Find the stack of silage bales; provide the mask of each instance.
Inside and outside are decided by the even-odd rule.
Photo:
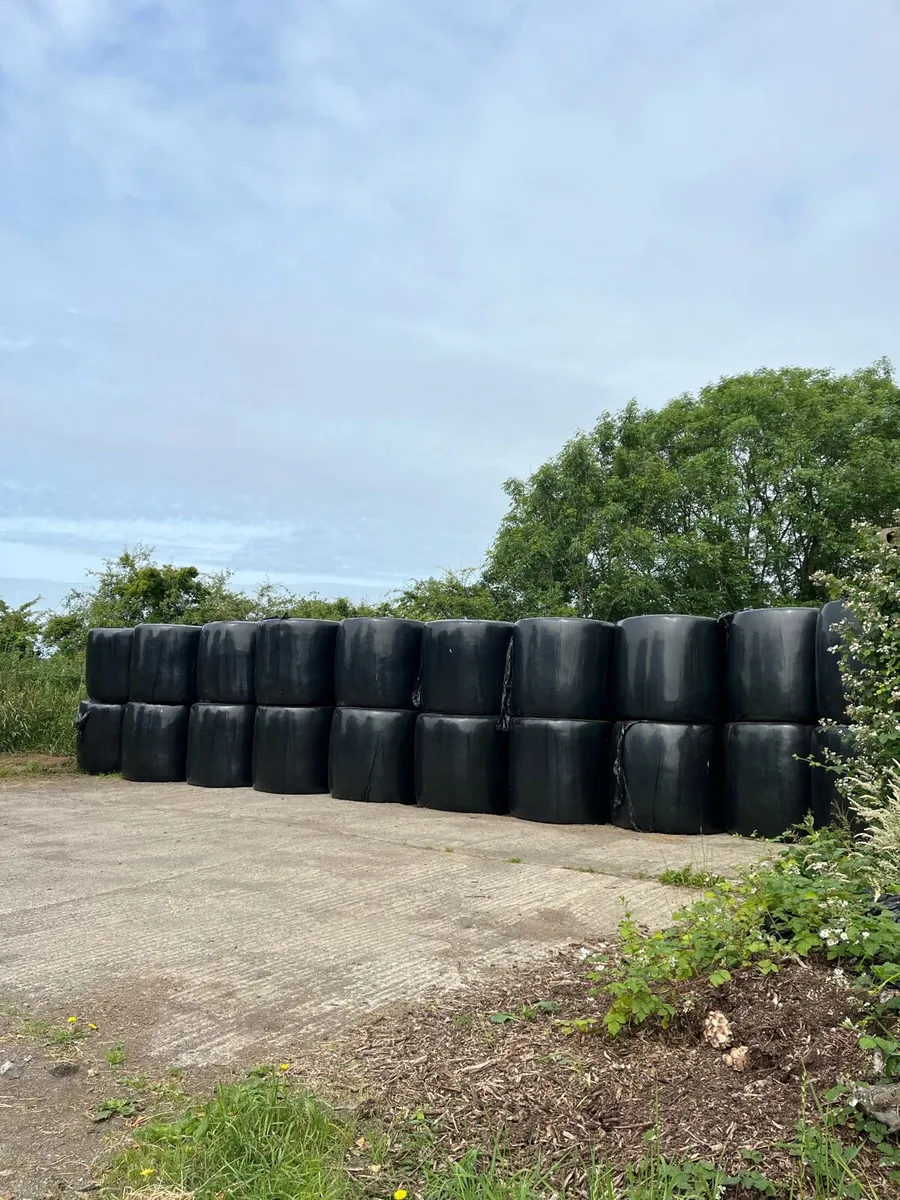
[[[200,626],[156,624],[140,624],[134,630],[130,666],[129,702],[124,716],[122,742],[122,774],[127,780],[151,782],[185,781],[189,719],[191,707],[197,695],[197,654],[201,631]]]
[[[513,626],[505,622],[474,620],[445,620],[427,623],[423,634],[421,682],[422,709],[415,729],[415,797],[421,807],[472,813],[508,813],[508,736],[502,721],[504,686]]]
[[[417,621],[391,618],[353,618],[343,621],[337,636],[335,667],[336,708],[332,727],[329,766],[330,793],[336,798],[360,801],[412,804],[415,800],[413,781],[414,743],[416,720],[415,703],[419,677],[423,624]]]
[[[811,805],[810,757],[816,712],[816,647],[817,609],[800,607],[743,610],[729,618],[727,650],[727,691],[728,723],[725,730],[725,797],[727,830],[746,835],[776,836],[803,819]]]
[[[610,748],[612,735],[610,681],[615,626],[606,622],[574,618],[522,619],[513,628],[512,695],[509,740],[509,784],[510,812],[515,816],[536,821],[560,823],[601,823],[610,820]]]
[[[88,699],[81,702],[76,723],[76,756],[79,767],[89,774],[117,773],[121,766],[121,745],[125,708],[129,699],[129,678],[133,633],[133,628],[96,628],[89,631],[87,638],[85,670]]]
[[[811,805],[817,826],[827,824],[834,816],[847,815],[846,802],[837,790],[835,766],[855,756],[850,734],[846,692],[844,687],[840,652],[845,644],[841,626],[854,624],[852,616],[840,600],[824,604],[818,615],[816,635],[816,688],[818,717],[822,723],[812,731],[812,759],[820,765],[813,769],[811,777]],[[857,665],[851,656],[848,666],[852,671]]]
[[[671,834],[694,834],[714,832],[722,828],[721,797],[720,734],[724,669],[724,633],[718,621],[712,618],[674,614],[631,617],[619,622],[615,653],[614,692],[617,723],[613,736],[613,822],[621,827]]]
[[[340,622],[327,620],[278,618],[259,623],[256,645],[256,719],[253,750],[253,787],[260,791],[285,794],[327,793],[329,746],[335,699],[335,648]]]
[[[252,758],[255,715],[255,660],[257,623],[245,621],[223,621],[204,624],[200,633],[197,663],[197,702],[191,707],[187,759],[187,783],[207,787],[241,787],[250,785],[252,778]]]

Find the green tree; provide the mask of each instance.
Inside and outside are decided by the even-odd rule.
[[[820,571],[836,573],[855,547],[854,521],[883,522],[900,502],[900,395],[890,362],[883,360],[850,375],[800,368],[767,369],[723,379],[693,395],[682,395],[658,410],[641,409],[634,401],[618,414],[604,414],[591,431],[579,433],[527,480],[510,479],[504,486],[511,503],[487,559],[484,581],[512,613],[589,615],[609,619],[650,611],[682,611],[713,614],[730,609],[767,604],[820,602],[824,595]]]
[[[465,569],[459,572],[448,570],[441,576],[412,581],[392,596],[388,608],[392,615],[420,620],[463,619],[505,619],[504,599],[478,578],[476,569]]]
[[[42,629],[42,619],[33,611],[39,597],[13,608],[0,598],[0,654],[7,654],[19,657],[32,657],[38,653]]]

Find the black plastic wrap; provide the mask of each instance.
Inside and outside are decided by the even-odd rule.
[[[199,644],[197,666],[197,688],[198,700],[203,703],[230,705],[252,705],[256,702],[255,690],[257,623],[248,621],[208,622],[202,629]]]
[[[314,619],[278,618],[259,622],[256,644],[255,690],[257,704],[273,706],[333,707],[335,702],[335,651],[340,622]]]
[[[191,707],[188,745],[186,778],[188,783],[195,786],[226,788],[249,787],[252,781],[253,742],[256,708],[252,705],[231,705],[200,702]]]
[[[601,720],[610,718],[612,661],[616,626],[606,622],[576,618],[529,618],[518,621],[513,630],[512,712],[514,716]]]
[[[466,813],[507,813],[509,809],[508,786],[508,733],[499,728],[495,717],[463,717],[424,713],[418,717],[415,732],[415,790],[417,804],[422,807]]]
[[[190,708],[186,705],[170,705],[130,702],[126,707],[123,724],[121,765],[123,777],[127,780],[139,782],[183,782],[186,777],[186,763]]]
[[[811,768],[808,762],[812,743],[812,727],[807,724],[759,723],[729,723],[724,729],[725,801],[725,826],[728,831],[746,836],[756,833],[764,837],[776,837],[805,817],[811,806]]]
[[[623,719],[706,724],[721,720],[724,682],[724,631],[718,621],[712,618],[683,615],[648,615],[627,618],[619,622],[614,661],[614,710],[617,717]]]
[[[130,669],[130,700],[141,703],[178,706],[192,703],[197,697],[197,657],[201,627],[175,624],[139,624],[134,631]]]
[[[441,620],[427,623],[422,642],[422,672],[421,677],[422,707],[425,712],[472,716],[499,715],[502,709],[507,660],[514,626],[506,622],[474,620]]]
[[[338,706],[386,709],[412,709],[419,676],[423,622],[394,618],[349,618],[342,622],[337,637],[335,665],[335,698]]]
[[[408,711],[342,708],[336,710],[331,739],[329,766],[330,789],[332,796],[342,799],[384,803],[414,804],[414,744],[417,713]]]
[[[334,708],[330,706],[308,707],[267,706],[257,708],[254,734],[252,783],[255,789],[264,792],[301,795],[327,793],[329,745]]]
[[[817,708],[819,717],[840,723],[847,721],[847,698],[843,686],[841,656],[834,648],[844,645],[844,637],[840,631],[831,627],[846,622],[854,623],[852,615],[840,601],[833,601],[824,605],[819,613],[816,630],[816,672]],[[851,672],[855,665],[852,659],[848,665]]]
[[[510,811],[515,817],[548,823],[597,824],[608,822],[610,817],[610,754],[612,727],[611,722],[547,718],[513,718],[509,733],[509,791]]]
[[[728,719],[733,722],[760,721],[770,723],[812,724],[817,716],[816,689],[816,633],[818,609],[799,607],[742,610],[730,618],[726,659]]]
[[[643,722],[617,722],[614,734],[613,757],[613,823],[620,827],[665,834],[707,834],[723,829],[721,749],[721,728],[710,724]]]
[[[828,751],[843,762],[857,757],[857,752],[853,746],[849,727],[845,725],[816,726],[812,733],[812,757],[814,762],[822,764],[811,769],[811,805],[816,825],[820,827],[829,824],[833,818],[848,818],[852,823],[857,819],[850,813],[846,799],[837,790],[838,773],[825,765],[829,760]]]
[[[86,685],[89,698],[99,703],[111,705],[123,705],[128,702],[130,693],[130,667],[134,628],[94,628],[89,631],[87,636],[85,666]]]
[[[115,773],[121,770],[121,741],[125,707],[121,704],[98,703],[91,700],[80,701],[78,715],[75,721],[76,733],[76,759],[80,769],[91,775]]]

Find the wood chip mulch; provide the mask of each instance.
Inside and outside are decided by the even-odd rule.
[[[758,1153],[760,1170],[781,1179],[793,1168],[783,1144],[791,1140],[803,1112],[814,1121],[816,1098],[839,1082],[871,1079],[873,1062],[858,1047],[858,1033],[849,1025],[859,1013],[859,1001],[831,970],[798,961],[767,977],[754,970],[737,971],[729,984],[694,994],[692,1007],[666,1031],[649,1027],[611,1039],[602,1027],[604,1000],[594,996],[578,947],[571,948],[552,959],[372,1020],[296,1067],[320,1088],[336,1084],[345,1098],[352,1095],[360,1118],[428,1122],[434,1155],[453,1159],[472,1146],[490,1148],[500,1140],[512,1162],[550,1164],[564,1183],[593,1155],[620,1168],[647,1155],[647,1135],[658,1129],[657,1147],[667,1158],[713,1161],[732,1174],[748,1169],[742,1150]],[[733,1028],[734,1044],[748,1047],[746,1069],[737,1072],[703,1038],[704,1019],[711,1010],[723,1011]],[[595,1032],[580,1032],[575,1022],[595,1021]]]

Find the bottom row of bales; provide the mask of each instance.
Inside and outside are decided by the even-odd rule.
[[[722,727],[642,721],[612,722],[513,717],[507,733],[493,717],[459,717],[402,710],[199,704],[185,706],[144,704],[103,705],[85,700],[81,706],[80,765],[92,774],[120,771],[128,781],[187,783],[205,787],[250,787],[275,794],[330,794],[339,799],[405,804],[466,813],[511,813],[520,818],[549,823],[613,823],[621,827],[673,834],[728,832],[776,836],[811,811],[819,825],[830,820],[838,801],[832,772],[810,766],[809,760],[824,762],[827,752],[847,757],[847,729],[772,723],[732,723]]]

